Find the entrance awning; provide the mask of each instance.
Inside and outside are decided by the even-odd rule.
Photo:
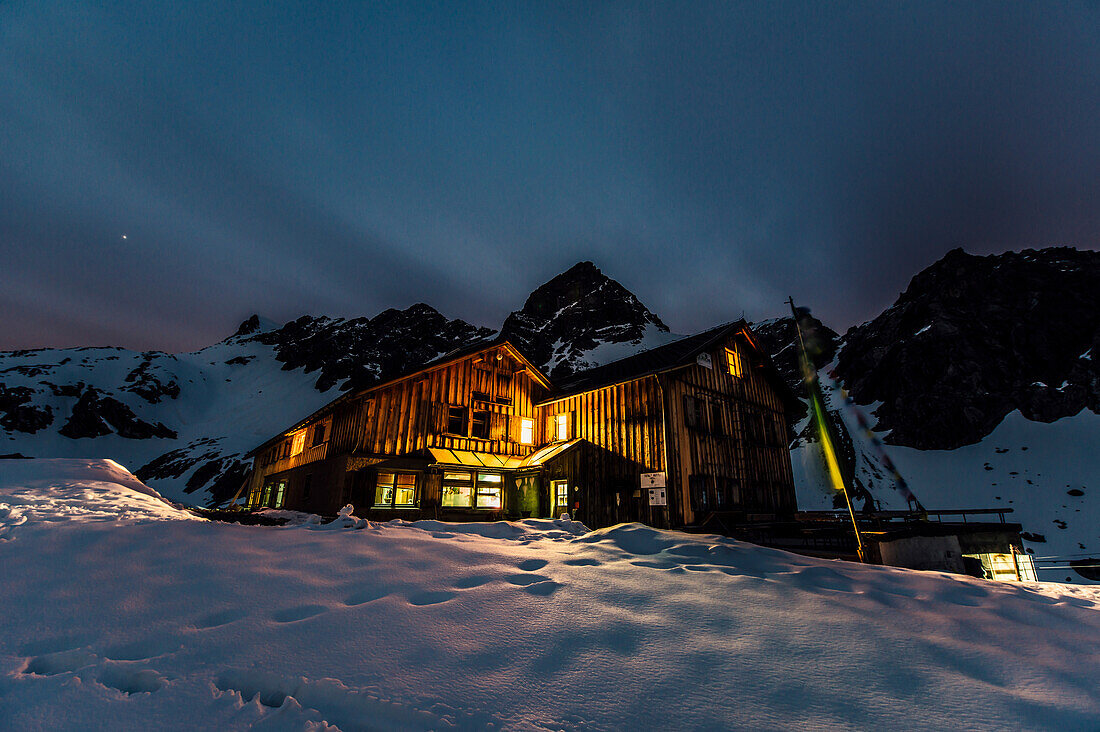
[[[581,437],[570,441],[553,443],[522,459],[521,467],[536,467],[557,456],[581,442]]]
[[[436,465],[475,469],[513,470],[540,466],[545,462],[582,441],[578,438],[570,441],[553,443],[525,457],[499,455],[488,453],[439,448],[428,448]]]
[[[521,458],[514,456],[502,456],[489,453],[458,450],[442,448],[428,448],[436,465],[481,469],[485,468],[498,469],[514,469],[520,467]]]

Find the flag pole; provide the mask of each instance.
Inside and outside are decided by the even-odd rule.
[[[790,296],[787,301],[790,306],[799,342],[801,366],[809,397],[812,415],[817,425],[827,468],[833,488],[843,494],[845,499],[857,543],[857,554],[860,562],[865,562],[865,554],[861,535],[859,530],[847,485],[840,467],[832,436],[832,431],[826,413],[823,397],[815,368],[806,348],[801,329],[799,314]]]

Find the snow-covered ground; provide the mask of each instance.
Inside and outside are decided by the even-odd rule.
[[[982,442],[952,450],[920,450],[886,444],[885,451],[925,508],[946,510],[988,508],[1012,509],[1006,520],[1021,524],[1032,540],[1025,539],[1025,545],[1034,555],[1041,580],[1089,583],[1087,579],[1052,558],[1100,558],[1100,486],[1094,481],[1100,470],[1100,417],[1086,410],[1077,415],[1050,423],[1032,422],[1015,410]],[[873,445],[859,427],[850,407],[843,407],[835,384],[823,377],[823,391],[830,408],[838,411],[854,441],[858,457],[857,475],[886,510],[907,508]],[[791,453],[800,510],[832,509],[832,493],[822,467],[818,443],[801,443]],[[855,407],[870,417],[875,405]]]
[[[262,725],[271,729],[587,729],[730,728],[753,729],[1086,729],[1100,724],[1100,590],[1052,584],[1007,585],[963,577],[810,559],[717,537],[693,536],[628,524],[590,533],[576,523],[548,521],[454,525],[431,522],[376,524],[345,517],[325,526],[304,518],[287,527],[252,527],[203,521],[159,499],[118,465],[102,461],[49,460],[0,462],[0,727],[7,729],[235,729]]]

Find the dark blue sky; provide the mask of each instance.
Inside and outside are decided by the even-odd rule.
[[[676,331],[691,332],[744,313],[751,318],[779,314],[789,293],[840,330],[886,308],[914,273],[957,245],[977,254],[1061,244],[1100,248],[1100,6],[1096,3],[532,3],[501,5],[399,3],[318,10],[305,3],[132,3],[15,3],[0,2],[0,348],[101,344],[180,351],[218,341],[254,310],[281,322],[304,313],[359,316],[424,300],[448,315],[495,327],[537,285],[581,259],[590,259],[633,291]]]

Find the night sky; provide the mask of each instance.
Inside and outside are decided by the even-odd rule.
[[[589,259],[633,291],[677,332],[692,332],[731,318],[779,315],[789,293],[840,331],[887,308],[912,275],[958,245],[976,254],[1063,244],[1100,248],[1100,3],[912,3],[530,3],[500,5],[398,3],[318,9],[307,3],[101,3],[0,2],[0,348],[91,345],[186,351],[222,339],[253,311],[280,322],[305,314],[361,317],[423,300],[450,316],[497,327],[534,287],[581,259]]]

